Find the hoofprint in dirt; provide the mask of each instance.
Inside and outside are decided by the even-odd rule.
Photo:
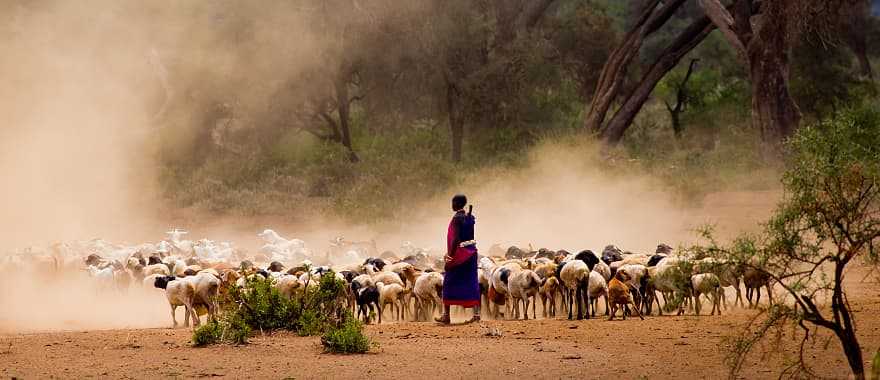
[[[652,316],[643,321],[629,319],[609,322],[602,317],[584,321],[552,320],[509,321],[486,321],[480,324],[441,326],[430,323],[396,323],[368,326],[367,332],[380,345],[367,355],[324,355],[317,337],[305,338],[285,333],[254,337],[248,345],[193,348],[189,341],[191,335],[188,329],[154,329],[22,334],[0,336],[0,376],[27,378],[70,378],[93,377],[128,378],[164,377],[295,378],[404,378],[416,376],[420,378],[508,378],[512,376],[528,378],[718,378],[726,376],[724,338],[748,321],[753,312],[736,311],[720,317],[698,316],[664,317]],[[822,339],[808,350],[808,358],[819,374],[833,378],[846,378],[848,368],[834,340],[824,352]],[[859,302],[860,338],[866,353],[873,353],[880,343],[880,320],[865,310],[880,310],[879,302]],[[750,357],[742,374],[743,378],[776,378],[782,365],[782,357],[758,354]],[[788,337],[785,344],[794,347],[795,341]]]

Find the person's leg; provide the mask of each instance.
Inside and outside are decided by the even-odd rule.
[[[480,317],[481,311],[481,305],[477,304],[479,305],[474,306],[473,309],[473,316],[468,322],[468,323],[475,322],[479,322],[481,319],[481,315]]]
[[[450,313],[450,306],[448,305],[444,305],[443,313],[442,314],[440,318],[436,318],[435,321],[441,323],[445,324],[449,324],[451,322]]]

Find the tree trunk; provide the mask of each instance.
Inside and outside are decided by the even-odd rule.
[[[873,72],[867,52],[867,38],[866,34],[868,27],[868,19],[870,16],[870,6],[869,2],[865,0],[861,0],[852,10],[852,14],[846,26],[846,42],[858,60],[860,69],[860,75],[869,80],[873,80]]]
[[[585,107],[586,114],[584,122],[585,129],[598,133],[602,128],[607,113],[617,96],[630,64],[638,53],[645,38],[654,32],[669,20],[678,8],[683,4],[685,0],[674,0],[664,5],[659,11],[655,12],[655,8],[659,5],[659,0],[652,0],[647,3],[635,25],[626,35],[623,41],[610,55],[602,70],[592,99],[588,107]]]
[[[349,153],[349,160],[354,163],[359,162],[359,158],[353,148],[351,139],[350,128],[350,101],[348,88],[349,80],[349,74],[346,70],[338,76],[335,86],[337,101],[337,108],[339,119],[339,127],[341,134],[341,142],[347,149]]]
[[[607,126],[600,136],[608,143],[613,145],[619,142],[630,125],[649,97],[653,90],[662,78],[677,65],[684,56],[703,41],[715,27],[706,16],[693,23],[683,31],[679,35],[660,55],[643,77],[639,84],[626,99],[621,107],[609,122]]]
[[[844,269],[850,258],[844,258],[836,262],[834,274],[834,285],[832,293],[832,311],[834,314],[834,322],[836,326],[834,330],[840,341],[855,379],[862,380],[865,378],[863,361],[861,349],[855,333],[855,328],[843,289],[844,273]]]
[[[464,131],[463,119],[457,106],[456,102],[458,95],[454,84],[447,80],[447,91],[446,95],[448,120],[450,128],[451,144],[452,145],[451,160],[456,163],[460,162],[462,158],[462,147]]]
[[[865,374],[862,353],[855,332],[851,329],[841,329],[835,332],[842,345],[854,378],[858,380],[865,380]],[[845,309],[844,312],[849,313]]]
[[[762,28],[762,36],[755,39],[749,49],[750,78],[752,91],[752,113],[753,123],[761,132],[763,139],[776,147],[794,132],[801,119],[801,114],[799,108],[790,94],[788,86],[789,64],[788,54],[789,50],[783,33],[773,33]]]

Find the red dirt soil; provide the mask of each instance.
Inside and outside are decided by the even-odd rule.
[[[642,321],[635,319],[608,321],[601,317],[583,321],[551,320],[507,321],[487,321],[481,324],[444,327],[429,323],[402,322],[367,326],[367,332],[379,345],[366,355],[334,355],[321,353],[319,338],[280,333],[272,336],[256,336],[245,346],[191,347],[189,329],[154,329],[63,332],[0,335],[0,376],[27,378],[71,378],[94,377],[129,378],[164,377],[295,378],[353,378],[361,376],[372,378],[508,378],[512,376],[523,378],[719,378],[728,376],[724,338],[737,332],[754,315],[754,311],[734,310],[721,316],[651,316]],[[870,370],[870,359],[880,346],[880,321],[875,314],[880,308],[880,291],[873,282],[861,282],[862,270],[849,275],[850,298],[856,311],[860,341],[865,355],[866,369]],[[827,333],[811,345],[806,356],[818,374],[832,378],[847,378],[850,373],[836,340],[832,339],[825,350]],[[783,367],[783,360],[779,354],[771,355],[757,349],[748,359],[740,376],[747,379],[776,378]],[[502,337],[485,336],[488,326],[501,330]],[[787,348],[795,347],[798,341],[787,335],[782,341]]]

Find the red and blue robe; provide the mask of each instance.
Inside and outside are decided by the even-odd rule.
[[[477,271],[478,265],[478,256],[476,244],[473,244],[475,217],[462,211],[458,211],[454,216],[449,224],[447,238],[447,255],[452,257],[452,261],[446,263],[443,287],[443,301],[445,305],[455,305],[468,308],[480,305],[480,290]],[[472,243],[461,248],[462,242]]]

